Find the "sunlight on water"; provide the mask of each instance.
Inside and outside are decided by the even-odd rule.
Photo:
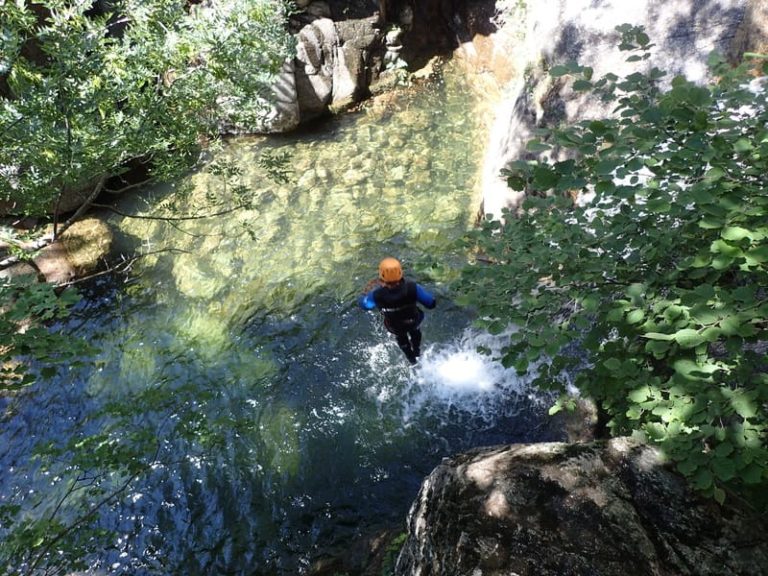
[[[429,276],[438,264],[446,279],[465,259],[454,243],[471,225],[478,205],[478,150],[484,143],[482,127],[463,79],[453,71],[441,82],[387,95],[386,105],[361,106],[361,110],[292,135],[232,140],[221,154],[241,167],[253,207],[220,217],[170,223],[113,216],[121,251],[148,255],[134,264],[127,284],[113,287],[102,303],[84,311],[76,329],[99,349],[96,367],[69,371],[67,379],[45,387],[0,432],[0,446],[14,438],[13,453],[0,456],[0,468],[19,467],[8,480],[0,476],[0,495],[49,490],[49,478],[34,475],[38,465],[30,455],[34,441],[66,440],[74,426],[99,426],[100,410],[108,403],[131,416],[121,423],[139,436],[162,439],[150,473],[136,480],[134,494],[102,511],[103,527],[125,534],[114,547],[96,554],[101,566],[122,566],[108,572],[116,576],[158,574],[264,574],[288,576],[305,573],[310,558],[344,554],[360,538],[401,524],[422,479],[441,458],[480,444],[533,440],[554,433],[540,424],[542,402],[529,388],[529,380],[495,362],[505,339],[468,329],[472,314],[453,303],[449,287]],[[357,308],[356,299],[384,255],[398,255],[409,275],[436,292],[439,306],[426,314],[421,362],[411,367],[377,315]],[[210,197],[226,196],[226,183],[207,172],[191,174],[189,203],[206,207]],[[257,164],[263,147],[290,156],[291,181],[286,184],[270,181]],[[121,212],[154,215],[170,188],[162,187],[121,199]]]
[[[362,270],[372,271],[382,251],[395,249],[401,256],[443,253],[457,234],[471,226],[480,194],[477,161],[467,153],[482,142],[480,119],[466,112],[474,103],[460,76],[448,74],[442,82],[389,94],[382,104],[363,106],[358,114],[339,117],[332,126],[285,136],[240,138],[229,141],[217,158],[235,162],[243,173],[238,183],[247,187],[254,206],[219,217],[179,222],[172,227],[149,219],[114,218],[125,244],[142,242],[141,250],[153,254],[137,264],[145,279],[156,278],[174,290],[158,291],[158,299],[170,299],[180,309],[200,301],[224,303],[215,318],[234,327],[257,312],[289,313],[320,289],[344,295],[352,291]],[[202,170],[188,177],[189,195],[174,209],[183,214],[207,205],[212,197],[230,203],[227,179]],[[260,166],[258,158],[263,151],[289,154],[289,183],[274,182]],[[171,190],[161,185],[145,199],[124,198],[121,211],[157,214],[157,205]],[[173,257],[158,251],[173,249]]]

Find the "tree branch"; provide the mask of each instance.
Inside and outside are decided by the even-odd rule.
[[[148,179],[128,185],[118,189],[106,188],[105,186],[104,191],[110,194],[117,195],[121,194],[129,190],[141,187],[153,182],[153,178],[146,178]]]
[[[53,243],[73,224],[81,217],[92,204],[93,201],[101,192],[107,179],[107,175],[102,175],[90,194],[73,215],[59,226],[58,233],[47,234],[33,242],[23,246],[24,252],[30,253],[45,247]],[[23,260],[18,256],[10,256],[0,261],[0,270],[5,269]]]
[[[229,214],[241,209],[247,208],[247,205],[243,204],[217,212],[197,215],[177,216],[162,216],[140,215],[129,214],[121,211],[109,205],[92,203],[92,207],[107,209],[114,213],[124,217],[136,219],[166,221],[166,222],[187,221],[211,218]]]
[[[73,163],[74,153],[72,143],[72,131],[68,113],[64,112],[64,121],[67,137],[67,147],[69,154],[68,165],[64,176],[68,175]],[[54,238],[58,237],[58,223],[59,219],[61,202],[66,189],[66,177],[62,178],[59,192],[54,209],[53,236]]]
[[[52,241],[56,240],[89,209],[94,201],[102,191],[108,177],[107,175],[102,175],[91,193],[72,216],[60,226],[59,234],[53,237]]]
[[[64,288],[115,272],[122,272],[126,270],[135,262],[144,257],[162,253],[177,253],[192,254],[191,251],[175,248],[165,248],[136,255],[130,258],[126,258],[119,263],[104,270],[60,284],[57,286]]]
[[[30,566],[27,572],[28,575],[34,574],[37,568],[46,556],[56,544],[93,516],[104,506],[113,500],[122,493],[127,490],[131,483],[149,469],[150,464],[146,464],[144,467],[130,475],[118,488],[108,494],[98,502],[91,507],[86,513],[60,532],[45,545]],[[159,441],[154,455],[150,462],[156,461],[160,450],[160,444]]]

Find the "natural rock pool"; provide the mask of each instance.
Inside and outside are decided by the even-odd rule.
[[[56,513],[64,519],[77,517],[87,490],[66,491],[82,480],[63,456],[45,467],[32,456],[36,446],[99,434],[99,441],[69,447],[93,449],[92,475],[116,488],[128,477],[98,467],[107,459],[98,450],[117,451],[138,441],[138,457],[153,463],[108,505],[99,508],[97,525],[109,531],[108,544],[91,556],[86,574],[303,574],[323,556],[342,556],[360,540],[382,529],[404,526],[406,514],[422,480],[443,457],[479,445],[561,439],[561,433],[544,416],[547,405],[516,375],[475,350],[499,346],[493,336],[472,331],[471,313],[455,305],[445,280],[466,259],[454,242],[471,226],[479,203],[477,180],[485,136],[471,91],[459,71],[448,69],[441,80],[419,89],[403,90],[292,135],[232,140],[218,156],[238,165],[254,199],[254,208],[208,219],[168,222],[111,216],[123,250],[150,253],[132,266],[125,282],[113,281],[88,289],[67,329],[94,344],[93,363],[61,370],[53,380],[38,384],[10,411],[10,400],[0,400],[6,418],[0,430],[0,503],[21,505],[31,516]],[[411,369],[376,315],[358,310],[355,300],[385,255],[400,257],[409,273],[437,295],[439,304],[424,322],[424,355],[419,365]],[[256,158],[265,147],[291,154],[291,182],[281,185],[267,179]],[[221,194],[224,179],[204,171],[190,176],[191,193],[181,211]],[[121,203],[119,210],[137,215],[155,213],[169,189],[147,190]]]

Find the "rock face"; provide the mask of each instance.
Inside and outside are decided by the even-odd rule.
[[[261,125],[229,127],[224,131],[231,133],[274,133],[290,131],[302,123],[365,98],[369,95],[369,87],[377,78],[381,71],[385,52],[384,37],[384,21],[374,0],[359,0],[355,2],[337,2],[313,1],[303,1],[296,5],[302,10],[291,18],[291,26],[297,41],[297,56],[285,63],[272,88],[273,95],[271,111]]]
[[[499,173],[512,161],[526,158],[525,145],[537,127],[558,122],[572,123],[586,118],[609,115],[611,106],[602,104],[586,95],[573,93],[566,82],[553,82],[546,72],[551,65],[574,60],[594,68],[594,79],[610,72],[622,76],[642,69],[636,64],[624,61],[628,54],[618,51],[619,37],[614,27],[624,23],[643,25],[656,47],[652,58],[643,65],[649,69],[654,66],[669,72],[668,78],[682,74],[695,81],[704,81],[707,76],[706,59],[713,49],[732,56],[735,50],[743,49],[745,42],[755,43],[765,28],[757,2],[746,0],[638,0],[631,2],[612,0],[539,0],[527,3],[524,24],[510,22],[510,29],[523,38],[516,49],[518,66],[518,78],[507,86],[504,100],[499,106],[489,143],[483,171],[483,193],[484,213],[499,217],[503,208],[515,209],[522,198],[522,193],[511,191]]]
[[[113,234],[111,228],[101,219],[94,217],[88,217],[76,222],[62,234],[60,242],[63,246],[67,259],[73,268],[76,276],[83,276],[93,272],[103,265],[106,258],[110,252],[113,240]]]
[[[467,3],[461,0],[302,0],[296,4],[303,11],[293,17],[292,24],[297,40],[297,57],[281,71],[273,91],[277,97],[272,113],[263,127],[254,130],[261,132],[283,132],[294,128],[299,124],[366,98],[370,93],[370,88],[388,68],[407,63],[411,68],[419,68],[435,54],[448,54],[471,35],[471,26],[467,26]],[[488,0],[476,0],[468,4],[494,4]],[[395,62],[401,56],[405,59],[401,62]]]
[[[361,100],[368,95],[368,87],[379,72],[384,52],[382,35],[377,15],[370,18],[337,22],[327,17],[304,16],[301,20],[305,23],[298,33],[297,55],[295,59],[295,86],[298,109],[297,122],[304,122],[320,116],[332,108],[338,108],[350,103]]]
[[[754,576],[768,575],[768,534],[765,522],[728,503],[723,508],[690,492],[683,479],[664,465],[655,450],[621,438],[606,443],[518,445],[481,449],[444,461],[425,481],[408,517],[408,537],[394,570],[397,576]]]

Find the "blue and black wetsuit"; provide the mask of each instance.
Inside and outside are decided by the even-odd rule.
[[[433,309],[436,305],[436,298],[416,282],[405,279],[393,284],[386,284],[371,291],[360,297],[359,303],[362,308],[368,310],[379,309],[384,316],[384,324],[388,331],[395,335],[398,344],[410,362],[415,364],[416,358],[420,355],[421,333],[419,326],[424,317],[424,312],[419,308],[418,303],[429,309]]]

